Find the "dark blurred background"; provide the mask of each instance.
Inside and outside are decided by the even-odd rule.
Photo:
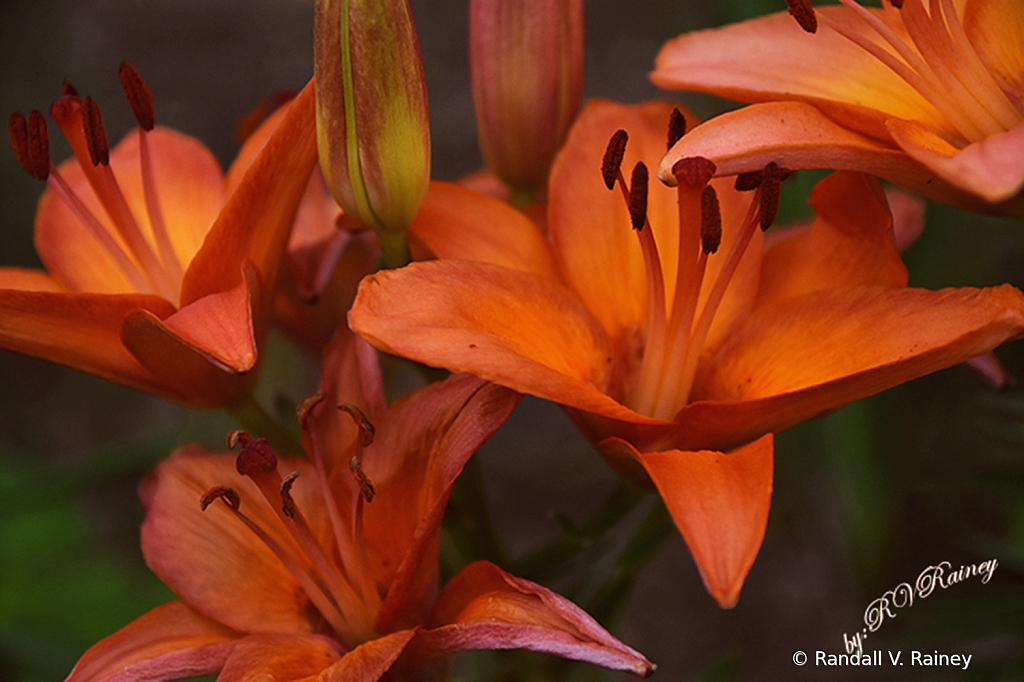
[[[706,593],[682,539],[672,532],[646,564],[624,550],[659,502],[649,495],[611,533],[588,544],[566,575],[546,583],[586,603],[600,584],[613,585],[622,597],[604,608],[606,627],[659,665],[661,680],[864,680],[893,678],[883,669],[795,667],[794,651],[842,653],[844,636],[863,629],[863,611],[872,600],[942,560],[957,566],[994,558],[1000,563],[990,584],[971,579],[900,611],[864,644],[871,649],[973,654],[969,670],[901,668],[899,679],[1024,680],[1024,389],[992,392],[965,367],[955,367],[856,404],[780,435],[776,442],[775,494],[765,542],[735,610],[721,611]],[[178,444],[198,440],[216,448],[234,424],[223,415],[193,412],[68,369],[0,351],[0,682],[62,680],[86,647],[172,595],[144,567],[136,534],[143,514],[134,489],[142,475]],[[98,101],[111,139],[119,139],[133,124],[115,73],[120,60],[133,61],[155,94],[157,121],[201,138],[227,166],[235,152],[234,126],[260,99],[282,88],[298,88],[311,76],[311,0],[49,0],[4,0],[0,19],[0,112],[46,110],[65,78]],[[528,397],[478,458],[495,525],[513,561],[546,543],[562,540],[616,488],[616,479],[556,407]],[[592,0],[587,6],[587,95],[631,102],[661,96],[645,78],[661,42],[679,33],[783,8],[783,2],[731,0],[622,3]],[[432,120],[434,177],[451,180],[480,167],[466,67],[466,2],[412,0],[427,74]],[[913,285],[932,287],[1024,283],[1024,221],[990,219],[930,204],[925,234],[906,254]],[[32,219],[42,185],[21,172],[11,152],[0,152],[0,265],[39,266],[32,244]],[[462,657],[458,678],[513,679],[525,667],[576,679],[602,678],[600,672],[581,666],[545,668],[544,658],[527,654],[475,654]],[[315,368],[279,339],[271,347],[264,381],[294,403],[313,387]],[[805,173],[787,188],[786,218],[806,216],[805,195],[819,174]],[[1024,344],[1016,341],[998,352],[1012,372],[1024,378]],[[707,97],[684,95],[680,98],[705,117],[732,105]],[[51,125],[55,161],[70,154]],[[636,575],[631,591],[613,577]]]

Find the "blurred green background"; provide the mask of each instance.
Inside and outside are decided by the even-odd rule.
[[[975,579],[920,600],[869,636],[866,648],[972,653],[969,671],[900,669],[900,679],[1024,680],[1024,387],[993,393],[965,367],[955,367],[860,402],[777,437],[775,491],[765,542],[735,610],[721,611],[707,595],[681,538],[664,530],[664,514],[654,497],[623,496],[637,506],[607,533],[593,534],[586,520],[618,482],[557,408],[529,397],[483,451],[455,497],[447,554],[458,558],[467,523],[480,522],[477,493],[484,488],[507,562],[532,570],[532,577],[598,610],[607,628],[660,666],[656,680],[890,680],[886,671],[793,666],[794,650],[843,652],[843,634],[861,630],[863,611],[872,600],[941,560],[957,566],[997,557],[1000,565],[987,586]],[[61,367],[0,351],[0,682],[62,680],[86,647],[172,595],[146,569],[136,535],[143,514],[134,489],[148,470],[177,445],[197,440],[217,448],[233,423],[219,414],[193,412]],[[203,139],[226,165],[235,153],[234,125],[258,100],[280,88],[298,88],[311,74],[311,3],[307,0],[50,0],[6,0],[0,14],[0,110],[46,109],[65,77],[100,103],[109,135],[116,140],[133,124],[115,75],[119,61],[136,64],[156,96],[157,120]],[[660,43],[681,32],[780,9],[782,1],[656,2],[594,2],[587,4],[587,94],[627,101],[676,96],[706,117],[729,105],[712,98],[660,93],[645,79]],[[931,287],[1024,283],[1024,222],[981,217],[931,204],[924,236],[905,253],[913,285]],[[430,94],[435,178],[454,179],[480,166],[465,61],[466,2],[413,0]],[[41,185],[24,174],[10,152],[0,154],[0,264],[37,266],[30,232]],[[522,679],[525,670],[558,678],[603,679],[598,671],[527,654],[464,655],[456,674],[462,679]],[[273,343],[265,373],[266,397],[298,401],[315,384],[315,367],[280,338]],[[527,560],[533,550],[550,543],[572,544],[579,551],[555,577]],[[788,185],[784,220],[807,216],[804,196],[819,174],[805,173]],[[1012,373],[1024,379],[1024,344],[1015,341],[998,352]],[[67,157],[67,147],[53,141],[54,159]]]

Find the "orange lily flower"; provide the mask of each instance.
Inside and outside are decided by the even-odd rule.
[[[181,598],[148,613],[87,651],[66,682],[136,679],[169,679],[219,672],[221,682],[244,679],[401,680],[440,679],[448,655],[463,650],[485,648],[528,648],[647,675],[655,666],[611,636],[578,607],[541,586],[511,576],[489,562],[470,563],[438,593],[438,561],[441,521],[454,480],[472,453],[499,427],[519,400],[518,394],[467,375],[454,376],[386,406],[375,351],[343,328],[326,352],[321,392],[305,403],[301,415],[312,460],[277,458],[264,439],[248,439],[239,455],[207,453],[196,446],[179,449],[142,488],[147,514],[142,530],[142,546],[149,566]]]
[[[549,186],[548,222],[550,241],[525,218],[494,199],[493,219],[482,216],[475,230],[488,233],[486,240],[453,232],[430,247],[440,259],[376,274],[363,281],[349,317],[350,327],[381,350],[470,374],[560,403],[585,434],[617,469],[653,480],[689,546],[710,592],[724,607],[734,604],[764,535],[772,490],[772,433],[910,379],[964,361],[1024,333],[1024,295],[1012,287],[931,291],[907,288],[907,273],[893,242],[890,212],[878,183],[864,174],[834,173],[815,188],[810,201],[819,214],[811,227],[777,240],[763,252],[759,217],[765,220],[777,174],[768,173],[751,200],[721,178],[706,182],[713,169],[705,159],[687,160],[676,192],[656,183],[650,189],[646,213],[628,210],[618,193],[606,190],[599,171],[606,142],[619,128],[630,131],[624,160],[659,160],[665,151],[664,125],[672,107],[664,102],[627,106],[599,100],[586,106],[554,164]],[[711,193],[717,196],[721,244],[714,250],[715,215]],[[628,192],[630,205],[639,197],[640,172]]]
[[[35,224],[36,249],[49,272],[0,267],[0,347],[69,365],[192,406],[228,408],[251,395],[280,261],[300,199],[317,156],[311,84],[261,138],[267,144],[245,149],[225,178],[212,154],[197,140],[154,124],[152,96],[132,66],[124,64],[119,72],[140,127],[110,151],[96,103],[69,90],[51,106],[51,114],[70,143],[76,157],[56,167],[49,160],[45,118],[38,112],[11,115],[11,141],[24,168],[49,184],[40,201]]]
[[[851,0],[814,10],[806,0],[789,2],[802,25],[783,12],[721,28],[685,34],[665,44],[650,77],[658,87],[704,91],[755,105],[712,119],[670,153],[661,169],[663,179],[670,179],[671,164],[680,157],[700,155],[713,159],[722,175],[736,174],[762,167],[771,160],[791,168],[828,168],[857,170],[880,176],[938,200],[976,210],[1013,215],[1024,215],[1024,4],[1016,0],[912,0],[883,3],[883,8],[866,8]]]

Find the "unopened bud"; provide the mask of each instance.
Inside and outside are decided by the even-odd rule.
[[[384,242],[404,233],[418,210],[426,194],[430,172],[430,145],[427,97],[419,45],[407,0],[317,0],[315,14],[314,65],[316,85],[318,146],[323,174],[334,196],[347,215],[376,230]]]
[[[471,79],[481,150],[487,165],[504,181],[515,189],[531,190],[543,185],[555,155],[564,141],[581,105],[583,92],[584,58],[583,0],[470,0],[469,55]]]

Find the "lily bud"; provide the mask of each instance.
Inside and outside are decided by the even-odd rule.
[[[346,214],[377,231],[388,258],[388,244],[398,242],[404,251],[404,234],[426,195],[430,171],[430,146],[427,96],[419,45],[407,0],[317,0],[315,12],[314,64],[316,87],[317,135],[322,171],[329,187]]]
[[[486,163],[500,178],[515,189],[534,190],[545,181],[551,164],[581,106],[584,69],[583,0],[470,0],[469,53],[471,80],[481,149]]]

